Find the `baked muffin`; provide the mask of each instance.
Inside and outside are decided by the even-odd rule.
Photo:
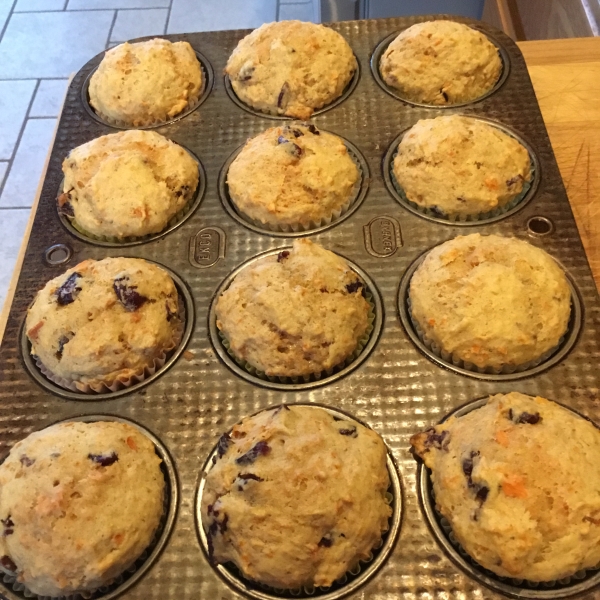
[[[70,217],[85,231],[97,236],[109,236],[121,239],[131,236],[142,236],[162,231],[168,223],[193,197],[198,185],[199,174],[197,162],[181,147],[155,132],[138,130],[131,130],[103,136],[73,149],[63,163],[64,182],[63,193],[58,199],[59,211]]]
[[[358,167],[350,156],[344,143],[338,136],[318,130],[314,125],[295,125],[271,128],[247,142],[243,149],[232,163],[227,174],[227,182],[231,199],[239,210],[253,220],[271,228],[286,229],[306,229],[320,225],[340,215],[353,199],[360,176]]]
[[[207,476],[201,503],[202,524],[208,540],[209,555],[215,563],[234,562],[245,577],[276,588],[293,589],[305,586],[329,586],[362,560],[366,560],[387,529],[391,509],[385,498],[389,482],[384,444],[376,433],[354,421],[341,420],[320,408],[282,405],[245,419],[220,438],[215,463]]]
[[[479,120],[456,115],[418,121],[403,137],[393,163],[393,174],[409,200],[436,215],[452,218],[472,216],[506,207],[522,193],[525,183],[531,180],[530,156],[525,147],[515,139],[494,126]]]
[[[271,114],[285,115],[301,119],[309,119],[313,111],[333,102],[341,95],[357,69],[357,62],[351,49],[342,36],[328,27],[311,23],[296,21],[281,21],[263,25],[242,39],[229,58],[225,71],[237,96],[245,103],[258,110]]]
[[[89,90],[89,102],[98,115],[116,124],[126,126],[147,126],[166,121],[173,118],[197,102],[202,88],[202,74],[200,65],[194,51],[188,42],[178,42],[172,43],[164,39],[156,38],[151,40],[131,44],[126,42],[107,51],[99,66],[90,79]]]
[[[490,397],[486,405],[459,418],[453,418],[411,438],[411,444],[430,469],[437,509],[448,520],[459,543],[482,566],[501,576],[537,581],[552,581],[571,576],[580,570],[598,566],[600,561],[600,432],[593,424],[550,401],[513,392]]]
[[[520,366],[539,359],[556,347],[567,329],[570,315],[571,295],[565,274],[558,264],[544,251],[521,240],[493,235],[472,234],[457,237],[434,248],[427,254],[411,278],[409,293],[412,320],[421,328],[425,338],[452,357],[482,368],[500,369]]]
[[[137,258],[106,258],[100,261],[86,260],[50,281],[38,293],[26,317],[26,332],[31,345],[31,352],[49,373],[52,378],[80,387],[112,386],[115,382],[127,385],[135,377],[143,376],[145,370],[153,368],[178,343],[181,327],[178,311],[178,293],[170,275],[154,264]]]
[[[4,569],[17,574],[17,580],[38,596],[57,597],[93,590],[108,584],[136,561],[152,541],[164,510],[164,477],[152,442],[135,427],[119,422],[69,422],[58,424],[32,434],[15,445],[0,468],[0,522],[4,528],[0,540],[0,563]]]
[[[317,374],[337,366],[353,353],[369,328],[369,304],[363,295],[365,290],[364,283],[342,258],[307,239],[294,240],[293,248],[261,259],[243,269],[218,299],[216,307],[217,325],[236,357],[269,376],[291,377]]]
[[[502,71],[502,63],[497,49],[485,35],[463,24],[445,20],[436,20],[416,24],[401,32],[390,44],[382,55],[379,67],[381,75],[386,84],[399,91],[403,98],[420,103],[436,105],[449,105],[472,101],[484,95],[494,87]]]

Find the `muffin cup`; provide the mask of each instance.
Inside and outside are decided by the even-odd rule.
[[[233,587],[250,597],[259,600],[278,600],[282,597],[296,597],[300,598],[319,597],[323,600],[336,600],[357,590],[372,577],[388,558],[399,532],[403,507],[402,488],[396,465],[386,445],[386,464],[390,481],[385,497],[385,502],[391,506],[392,512],[388,519],[387,528],[382,532],[379,540],[370,551],[368,556],[360,559],[337,580],[330,586],[310,586],[299,588],[275,588],[245,577],[235,564],[229,562],[213,566],[218,573]],[[213,466],[217,451],[215,446],[208,457],[201,471],[200,484],[197,490],[195,505],[197,530],[203,550],[208,556],[208,544],[202,524],[201,501],[207,474]],[[369,426],[350,415],[336,408],[321,404],[289,403],[288,405],[323,409],[335,417],[356,422],[366,427]],[[270,406],[257,412],[272,410],[277,406]]]
[[[92,117],[101,122],[117,129],[150,129],[175,122],[185,117],[198,108],[204,101],[208,95],[212,87],[213,81],[213,74],[212,69],[206,58],[194,49],[195,54],[200,66],[202,77],[202,83],[199,91],[197,97],[189,99],[185,107],[176,115],[138,126],[133,125],[127,122],[112,118],[95,109],[91,104],[89,100],[89,84],[92,76],[96,71],[98,67],[94,68],[86,79],[82,88],[81,95],[84,106]],[[157,36],[148,36],[150,37],[141,38],[131,41],[133,42],[145,41]]]
[[[539,177],[539,167],[537,159],[533,150],[527,142],[510,130],[493,121],[479,117],[465,116],[469,118],[484,122],[508,135],[520,143],[528,152],[530,160],[530,169],[531,177],[529,181],[523,181],[523,190],[506,204],[489,211],[474,214],[462,215],[449,215],[437,210],[421,206],[408,198],[403,188],[397,180],[393,170],[394,161],[398,153],[399,145],[409,128],[400,133],[391,144],[384,158],[384,179],[389,190],[398,202],[413,212],[432,220],[438,222],[456,225],[474,225],[497,220],[523,207],[534,194],[537,189]]]
[[[369,305],[368,317],[368,326],[364,335],[359,339],[355,348],[351,354],[343,361],[329,369],[301,376],[285,377],[287,376],[270,376],[253,366],[248,362],[238,357],[231,348],[228,339],[219,329],[218,334],[219,338],[228,355],[241,367],[253,376],[266,381],[275,382],[286,384],[308,383],[318,381],[325,377],[340,371],[354,362],[363,351],[367,345],[374,330],[375,314],[375,305],[373,295],[367,288],[365,293],[367,301]]]
[[[281,225],[273,223],[264,223],[249,216],[237,206],[231,197],[227,183],[227,179],[229,168],[244,146],[237,149],[230,157],[220,173],[219,180],[219,192],[224,206],[231,215],[243,224],[250,225],[253,230],[260,232],[279,234],[298,235],[320,231],[334,225],[356,210],[365,198],[367,192],[369,175],[368,165],[358,149],[346,139],[336,136],[341,139],[348,150],[348,154],[358,169],[359,177],[352,189],[346,202],[326,216],[317,221],[313,220],[306,224],[297,223]],[[306,122],[295,122],[300,125],[306,125]],[[290,126],[295,124],[291,121]]]
[[[181,342],[183,335],[184,324],[181,320],[179,324],[173,333],[173,337],[168,347],[164,349],[160,356],[155,358],[152,363],[132,375],[126,376],[118,376],[109,380],[96,380],[92,382],[86,382],[75,380],[71,380],[58,376],[51,371],[41,362],[37,356],[34,356],[35,363],[46,378],[59,386],[75,392],[87,393],[102,393],[115,392],[141,382],[153,375],[158,370],[163,367],[170,354]],[[180,300],[180,314],[182,308]]]
[[[422,460],[418,458],[417,488],[424,514],[434,536],[453,561],[470,576],[496,591],[514,598],[535,598],[541,600],[554,600],[590,590],[600,582],[600,565],[587,569],[578,571],[569,577],[543,582],[538,582],[501,576],[485,568],[466,552],[453,533],[449,522],[437,508],[430,470],[426,466]],[[462,416],[485,405],[488,400],[488,396],[462,406],[446,415],[441,421],[443,423],[453,416]],[[579,416],[577,412],[563,406]]]
[[[98,588],[78,592],[59,598],[68,598],[74,600],[98,600],[105,597],[113,598],[135,583],[150,568],[166,542],[174,521],[178,499],[178,487],[173,464],[168,452],[162,443],[145,429],[134,424],[146,436],[153,442],[156,452],[162,460],[160,467],[166,484],[163,499],[163,510],[157,527],[152,538],[147,547],[134,562],[119,575]],[[4,585],[10,589],[22,598],[29,599],[48,600],[48,596],[41,596],[29,590],[24,584],[17,581],[17,575],[0,564],[0,576]],[[81,421],[85,422],[114,421],[132,424],[130,420],[100,415],[89,415],[82,417],[69,419],[65,421]]]

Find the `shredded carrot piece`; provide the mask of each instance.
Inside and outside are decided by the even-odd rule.
[[[502,484],[502,490],[504,494],[510,497],[517,498],[525,498],[528,496],[527,491],[525,487],[524,479],[520,476],[516,475],[510,475]]]

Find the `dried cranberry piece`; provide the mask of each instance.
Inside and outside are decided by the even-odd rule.
[[[487,486],[483,485],[484,486],[478,486],[478,488],[475,496],[476,500],[480,502],[481,506],[486,500],[489,492],[489,488]]]
[[[312,123],[308,125],[308,129],[312,134],[316,135],[320,135],[320,131],[316,128],[314,124],[313,125]]]
[[[180,197],[188,193],[190,189],[190,187],[186,185],[182,185],[175,193],[175,196],[179,198]]]
[[[296,138],[300,137],[304,135],[303,132],[298,129],[287,127],[289,126],[286,126],[285,131],[290,133]]]
[[[55,293],[57,298],[57,303],[62,306],[68,305],[74,301],[81,289],[80,287],[77,287],[77,280],[83,276],[76,272],[70,275],[67,279],[58,289]]]
[[[338,432],[342,435],[347,436],[355,438],[358,437],[357,429],[356,426],[351,426],[347,428],[339,429]]]
[[[123,282],[130,280],[126,275],[115,280],[113,284],[113,288],[118,299],[124,307],[126,311],[133,312],[139,309],[142,305],[148,301],[148,298],[136,292],[137,286],[130,286]]]
[[[283,260],[287,259],[290,253],[290,252],[286,250],[284,251],[283,251],[278,254],[277,262],[283,262]]]
[[[23,466],[28,467],[32,466],[35,462],[35,459],[30,458],[26,455],[22,455],[19,460]]]
[[[333,542],[332,537],[331,539],[330,534],[326,534],[328,535],[322,537],[318,544],[319,547],[324,547],[328,548],[332,546]]]
[[[2,535],[5,537],[14,533],[14,527],[15,525],[11,518],[11,515],[8,515],[6,519],[0,519],[0,523],[2,523],[4,530]]]
[[[17,571],[17,567],[10,557],[6,555],[0,557],[0,563],[3,567],[9,571],[14,573]]]
[[[510,187],[521,180],[523,180],[523,177],[519,174],[512,178],[505,181],[507,187]]]
[[[271,449],[268,444],[268,443],[264,441],[260,441],[254,446],[245,454],[241,456],[236,459],[236,463],[243,465],[251,464],[260,456],[264,456],[270,453]]]
[[[332,417],[334,421],[339,422],[339,421],[343,421],[344,419],[340,417],[332,416],[334,417]]]
[[[58,343],[58,347],[57,351],[55,355],[58,360],[61,360],[63,354],[64,346],[75,336],[75,332],[69,332],[69,335],[64,335],[59,338]]]
[[[527,412],[523,412],[518,418],[516,422],[519,423],[525,423],[533,425],[539,423],[542,419],[541,415],[537,412],[533,414]]]
[[[222,458],[226,452],[228,448],[231,443],[231,439],[228,433],[224,433],[219,439],[217,446],[217,453],[219,458]]]
[[[243,82],[251,80],[253,74],[255,70],[255,67],[251,65],[246,64],[243,65],[238,74],[238,81],[243,81]]]
[[[227,531],[228,515],[225,513],[221,522],[218,522],[218,525],[220,533],[223,534]]]
[[[238,479],[241,479],[245,481],[252,480],[259,482],[265,481],[264,480],[264,479],[252,473],[239,473],[237,476]]]
[[[283,105],[283,102],[285,94],[289,91],[289,86],[287,82],[285,82],[282,87],[280,92],[278,96],[277,105],[280,109]]]
[[[354,293],[363,287],[363,283],[357,280],[357,281],[350,283],[345,286],[348,293]]]
[[[446,103],[447,102],[449,101],[449,98],[446,92],[442,89],[441,88],[440,92],[443,97]]]
[[[214,565],[214,550],[213,537],[217,534],[218,530],[218,524],[216,521],[211,524],[207,533],[207,538],[208,554],[210,563]]]
[[[431,428],[426,432],[428,435],[424,443],[426,447],[433,447],[439,450],[447,450],[450,440],[450,435],[449,431],[445,430],[442,431],[438,434],[434,428]]]
[[[463,460],[462,464],[462,468],[464,473],[467,477],[469,481],[469,485],[472,485],[471,477],[474,465],[474,458],[480,455],[480,451],[471,451],[468,457]]]
[[[112,453],[106,455],[100,454],[91,454],[93,453],[88,454],[88,458],[104,467],[110,466],[118,461],[118,457],[117,453],[113,451]]]

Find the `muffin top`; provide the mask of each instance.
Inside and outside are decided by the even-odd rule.
[[[225,71],[229,77],[236,95],[245,103],[260,111],[308,120],[314,111],[332,102],[342,94],[357,68],[357,62],[351,49],[342,36],[328,27],[307,22],[293,21],[281,21],[263,25],[242,39],[229,58]]]
[[[501,74],[502,64],[496,47],[481,33],[463,24],[445,20],[438,20],[415,24],[402,32],[393,40],[381,57],[379,68],[382,77],[388,86],[398,89],[403,97],[414,102],[437,105],[449,105],[475,100],[493,88]]]
[[[107,258],[100,261],[86,260],[50,281],[38,293],[27,314],[26,330],[31,346],[31,351],[52,374],[72,382],[82,382],[90,385],[100,382],[109,383],[117,379],[125,381],[149,367],[168,350],[174,347],[180,326],[178,314],[178,294],[170,275],[154,264],[137,258]]]
[[[339,137],[319,130],[313,125],[294,124],[290,126],[274,127],[249,140],[229,168],[227,182],[231,198],[240,211],[256,221],[273,226],[304,226],[319,225],[323,220],[331,217],[350,201],[360,176],[359,169],[349,155],[345,144]]]
[[[387,529],[391,509],[385,498],[389,477],[386,466],[386,448],[376,433],[354,421],[342,420],[319,408],[284,405],[245,419],[219,440],[217,458],[207,477],[201,504],[202,520],[211,557],[217,563],[234,562],[246,577],[277,588],[292,589],[304,586],[329,586],[368,555]]]
[[[551,581],[570,576],[580,570],[596,566],[600,561],[600,432],[593,424],[556,404],[540,397],[535,398],[514,392],[490,397],[486,405],[459,418],[453,418],[411,438],[411,444],[430,469],[437,508],[451,524],[453,533],[467,552],[484,567],[501,576],[538,581]]]
[[[570,314],[571,294],[564,271],[546,252],[521,240],[493,235],[472,234],[455,238],[432,249],[412,276],[409,293],[412,316],[428,338],[454,357],[482,368],[489,367],[500,369],[504,366],[518,366],[539,358],[557,345],[567,329]]]
[[[63,193],[58,200],[60,212],[71,217],[86,231],[97,236],[108,236],[120,238],[146,235],[162,231],[172,217],[190,201],[198,185],[198,166],[196,161],[181,147],[157,133],[149,131],[133,130],[102,136],[73,149],[63,163],[64,182]]]
[[[523,191],[524,183],[531,180],[530,158],[527,150],[518,141],[497,128],[482,121],[456,115],[418,121],[403,137],[393,164],[394,175],[410,201],[439,215],[451,217],[475,215],[491,211],[506,205]]]
[[[365,288],[360,278],[341,257],[306,239],[294,240],[293,248],[258,260],[240,271],[231,284],[218,299],[216,307],[217,326],[227,340],[235,355],[269,376],[292,377],[319,373],[337,366],[350,356],[368,329],[369,304],[363,295]]]
[[[41,596],[65,596],[81,591],[91,591],[108,583],[135,562],[152,541],[163,513],[165,480],[152,442],[137,429],[127,424],[115,422],[69,422],[55,425],[34,433],[16,444],[0,467],[0,520],[4,532],[0,539],[1,567],[17,573],[17,579],[31,591]]]
[[[175,117],[198,99],[202,85],[202,75],[200,65],[189,42],[178,42],[172,43],[164,39],[156,38],[151,40],[131,44],[126,42],[107,51],[98,68],[91,77],[89,87],[89,103],[99,115],[121,125],[132,126],[146,126],[165,121]]]

